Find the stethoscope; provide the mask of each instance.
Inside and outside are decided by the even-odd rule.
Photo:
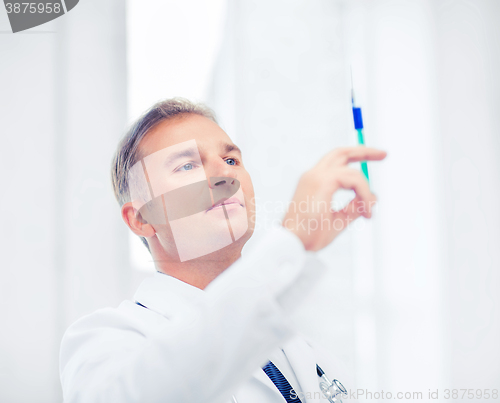
[[[316,368],[317,374],[320,379],[320,388],[323,394],[328,401],[332,403],[342,403],[341,398],[342,394],[347,394],[347,390],[345,388],[338,380],[334,379],[333,382],[329,380],[325,373],[320,366],[316,363]],[[232,394],[232,403],[238,403],[236,397]],[[297,397],[298,403],[300,401]]]
[[[330,381],[320,366],[316,364],[317,375],[321,378],[320,384],[320,388],[325,397],[329,402],[334,403],[342,403],[341,396],[343,394],[347,395],[347,391],[343,385],[336,379]]]
[[[347,394],[347,390],[345,388],[338,380],[334,379],[333,382],[329,380],[325,373],[317,363],[316,365],[317,374],[320,379],[320,388],[325,397],[329,402],[334,403],[342,403],[342,400],[340,398],[342,394]],[[235,396],[232,394],[232,399],[233,403],[238,403]],[[146,306],[136,301],[136,304],[145,308],[148,309]]]

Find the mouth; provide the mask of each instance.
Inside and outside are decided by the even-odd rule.
[[[213,210],[213,209],[222,208],[222,205],[226,206],[230,206],[230,205],[235,207],[239,205],[239,206],[243,207],[243,205],[241,201],[236,197],[232,197],[217,203],[213,205],[208,209],[207,208],[206,212]]]

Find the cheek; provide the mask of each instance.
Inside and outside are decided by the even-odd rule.
[[[241,177],[240,181],[242,190],[244,195],[245,201],[247,208],[249,214],[253,215],[255,211],[255,198],[253,186],[250,176],[247,174],[243,177]]]
[[[203,167],[200,167],[192,170],[174,173],[158,170],[151,174],[148,172],[152,189],[155,196],[158,196],[180,188],[186,186],[207,180]]]
[[[165,225],[166,221],[165,217],[164,210],[161,198],[155,198],[149,202],[139,209],[139,213],[146,222],[154,226],[161,225]]]
[[[254,198],[254,193],[253,184],[251,180],[250,176],[246,171],[245,174],[238,177],[239,182],[240,180],[241,186],[245,196],[248,200],[249,201]]]

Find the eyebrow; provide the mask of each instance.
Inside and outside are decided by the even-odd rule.
[[[225,152],[228,153],[234,151],[242,155],[241,149],[237,146],[235,144],[223,143],[223,147]]]

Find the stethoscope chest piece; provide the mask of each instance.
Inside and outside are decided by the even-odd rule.
[[[342,385],[339,381],[335,380],[329,383],[327,382],[320,382],[320,387],[325,397],[329,402],[334,403],[342,403],[341,397],[342,397],[344,387]]]
[[[347,391],[343,385],[337,380],[330,381],[322,369],[317,365],[317,371],[320,378],[320,388],[325,397],[329,402],[334,403],[342,403],[341,396],[342,398],[342,394],[347,395]]]

